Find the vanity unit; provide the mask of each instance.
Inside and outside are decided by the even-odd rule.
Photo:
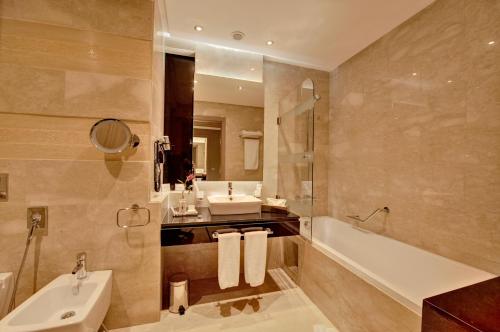
[[[219,215],[212,215],[207,207],[201,207],[197,216],[174,216],[171,211],[166,216],[162,223],[161,234],[161,242],[162,246],[174,246],[216,242],[218,232],[225,229],[232,228],[240,231],[245,228],[258,227],[268,230],[268,237],[277,237],[299,235],[300,231],[300,227],[299,216],[289,212],[265,212],[249,214]]]
[[[218,247],[217,238],[219,233],[229,228],[243,233],[245,229],[251,229],[260,228],[268,231],[268,251],[267,270],[288,265],[298,266],[297,249],[285,255],[283,250],[290,252],[287,245],[282,245],[282,241],[286,242],[293,241],[298,237],[300,230],[299,216],[288,212],[265,212],[249,214],[219,215],[212,215],[208,207],[198,208],[198,216],[173,216],[171,211],[163,220],[161,231],[163,281],[163,308],[169,308],[169,279],[175,274],[180,272],[186,274],[189,279],[189,305],[255,295],[280,290],[270,279],[264,285],[254,288],[247,285],[242,281],[238,287],[224,290],[220,289],[217,281],[218,261]],[[279,257],[287,257],[283,263]],[[242,236],[241,246],[244,247],[244,241]],[[243,276],[239,279],[244,280]]]

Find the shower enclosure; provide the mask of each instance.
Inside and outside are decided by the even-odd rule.
[[[313,189],[314,143],[314,104],[319,100],[319,96],[315,94],[313,81],[307,78],[304,82],[279,101],[278,133],[278,196],[287,200],[290,210],[301,217],[301,235],[310,241],[312,240],[312,227],[313,205],[314,198]],[[297,277],[298,263],[298,244],[294,241],[284,241],[284,260],[285,270],[293,277]]]

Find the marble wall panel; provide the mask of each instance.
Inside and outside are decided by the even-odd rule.
[[[48,206],[48,234],[37,234],[32,244],[17,296],[18,304],[60,274],[70,272],[75,264],[76,252],[87,251],[89,270],[113,269],[113,289],[111,305],[106,318],[107,327],[114,328],[157,321],[160,317],[161,297],[160,266],[160,204],[149,203],[151,171],[151,127],[153,97],[151,71],[152,61],[153,1],[13,1],[7,0],[0,2],[0,172],[10,174],[9,201],[0,203],[0,266],[7,271],[17,271],[27,235],[26,222],[26,209],[31,206]],[[116,156],[106,156],[95,149],[89,141],[89,130],[96,121],[107,117],[123,119],[142,140],[138,149]],[[136,204],[150,208],[152,219],[148,227],[125,230],[116,227],[116,210]]]
[[[362,226],[379,233],[494,273],[500,273],[500,209],[500,180],[498,147],[500,143],[498,132],[500,121],[500,2],[486,0],[439,0],[344,63],[331,73],[329,172],[329,213],[338,219],[348,221],[344,216],[354,214],[366,215],[377,207],[390,206],[391,212],[387,219],[381,218]]]
[[[142,79],[151,79],[151,41],[122,37],[94,31],[86,31],[37,23],[5,19],[1,19],[0,37],[3,45],[0,51],[0,63],[5,63],[36,67],[64,70],[70,70],[103,73],[127,76]]]
[[[0,172],[9,173],[10,189],[9,202],[0,204],[1,223],[0,266],[7,271],[16,271],[22,255],[27,234],[26,223],[26,208],[32,206],[48,206],[48,226],[47,235],[35,236],[20,283],[17,304],[21,302],[60,274],[71,272],[75,264],[76,254],[82,250],[88,253],[88,270],[113,269],[113,285],[112,304],[107,317],[110,326],[123,326],[157,320],[159,315],[159,262],[160,258],[159,241],[159,220],[155,219],[146,227],[126,231],[116,226],[116,209],[136,203],[150,208],[154,217],[158,205],[148,203],[149,184],[143,178],[149,169],[149,162],[95,161],[69,160],[9,160],[1,159]]]
[[[358,277],[323,254],[306,242],[304,248],[304,259],[301,268],[301,276],[299,285],[306,294],[325,315],[330,321],[334,322],[339,331],[363,332],[412,331],[420,331],[420,317],[396,301],[386,295],[379,290]]]
[[[59,1],[43,0],[3,0],[0,4],[0,17],[67,27],[76,29],[96,31],[129,37],[148,40],[152,40],[153,19],[152,15],[153,9],[153,1],[135,0],[100,0],[96,1],[76,0]]]
[[[106,155],[96,149],[92,144],[89,137],[90,129],[100,118],[81,118],[59,117],[5,113],[0,113],[0,155],[5,159],[24,159],[35,160],[39,159],[90,160],[104,160],[149,161],[151,148],[149,122],[126,122],[132,132],[140,137],[141,143],[136,149],[130,149],[119,155]]]

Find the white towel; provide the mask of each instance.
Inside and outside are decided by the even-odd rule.
[[[221,289],[238,286],[239,282],[240,260],[240,246],[241,234],[237,231],[232,233],[218,234],[218,281]]]
[[[267,249],[267,231],[253,231],[244,233],[245,250],[244,255],[244,267],[245,281],[253,287],[256,287],[264,283],[266,269]]]
[[[240,136],[243,138],[259,138],[263,136],[262,132],[260,131],[251,131],[243,130],[240,132]]]
[[[259,167],[259,148],[260,140],[258,139],[244,139],[244,169],[247,170],[257,170]]]

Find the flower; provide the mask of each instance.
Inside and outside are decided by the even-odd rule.
[[[182,198],[184,198],[184,193],[185,191],[189,191],[189,192],[193,189],[193,185],[192,182],[195,178],[195,174],[194,173],[190,173],[186,178],[185,181],[183,181],[179,179],[178,182],[184,184],[184,189],[182,192]],[[187,184],[190,182],[191,182],[189,185]]]

